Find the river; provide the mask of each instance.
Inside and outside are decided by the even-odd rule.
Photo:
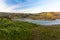
[[[56,25],[60,24],[60,19],[52,20],[35,20],[22,18],[23,19],[13,19],[11,20],[16,20],[21,21],[28,22],[40,25]]]

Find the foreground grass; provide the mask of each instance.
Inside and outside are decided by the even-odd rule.
[[[60,40],[60,25],[50,26],[43,26],[30,23],[18,21],[14,21],[7,19],[2,19],[4,20],[0,20],[0,40]]]
[[[37,27],[37,25],[30,23],[17,21],[12,21],[8,19],[1,19],[0,22],[0,40],[29,40],[31,35],[31,29],[35,27],[36,25]]]
[[[44,27],[37,27],[33,29],[32,28],[32,33],[31,40],[60,40],[60,26],[48,26]]]

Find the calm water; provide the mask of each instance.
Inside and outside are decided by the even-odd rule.
[[[13,20],[17,20],[21,21],[28,22],[40,25],[56,25],[60,24],[60,19],[52,20],[37,20],[25,19],[11,19]]]

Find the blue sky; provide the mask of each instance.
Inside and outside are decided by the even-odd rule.
[[[52,12],[52,11],[56,12],[60,11],[60,0],[0,0],[0,12],[14,12],[27,13],[33,13],[46,12]]]

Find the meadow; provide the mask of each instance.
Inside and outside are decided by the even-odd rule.
[[[38,25],[31,23],[19,21],[13,21],[9,19],[5,18],[1,19],[0,17],[0,40],[60,40],[60,25],[56,25],[48,26]]]

